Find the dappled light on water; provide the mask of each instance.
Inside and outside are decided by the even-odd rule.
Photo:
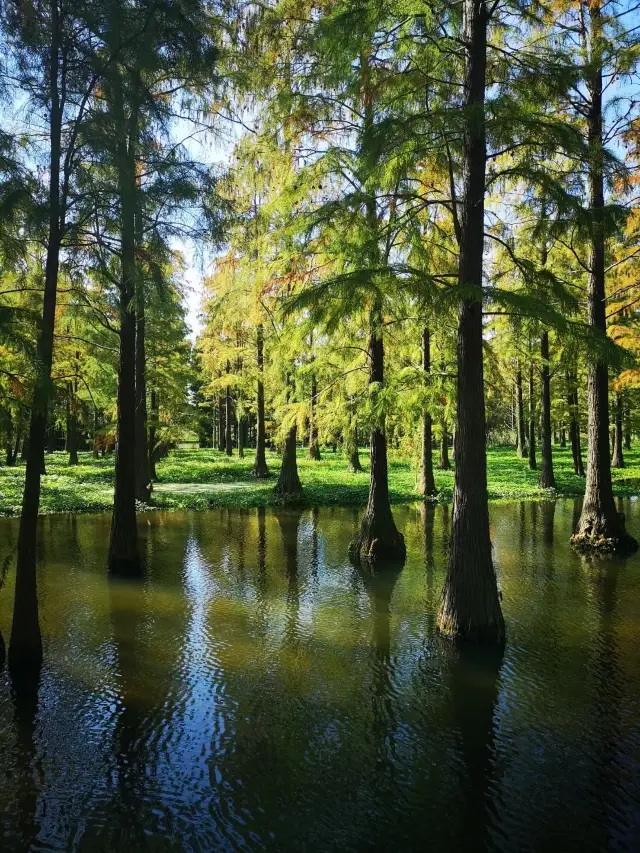
[[[492,539],[509,638],[505,652],[458,648],[436,636],[435,627],[449,538],[450,509],[419,506],[396,509],[396,520],[407,541],[405,568],[374,574],[351,566],[345,556],[359,519],[354,510],[218,510],[202,513],[154,513],[139,517],[145,576],[138,581],[108,580],[105,570],[109,519],[101,516],[44,517],[39,526],[39,582],[46,663],[34,695],[15,699],[4,672],[0,682],[0,849],[137,850],[546,850],[640,850],[638,757],[640,753],[640,561],[588,562],[571,551],[568,542],[578,509],[573,501],[492,505]],[[14,547],[18,521],[0,518],[0,557]],[[0,629],[9,633],[13,576],[0,594]],[[640,532],[634,503],[623,506],[632,534]]]

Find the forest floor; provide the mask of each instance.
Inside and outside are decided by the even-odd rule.
[[[281,458],[275,453],[267,453],[267,459],[272,475],[268,480],[255,480],[252,475],[253,451],[247,451],[244,460],[207,449],[177,449],[157,465],[158,480],[153,489],[153,506],[165,509],[205,509],[212,506],[253,507],[278,503],[273,491]],[[46,456],[46,475],[42,479],[41,512],[99,512],[111,509],[113,494],[113,456],[93,460],[91,453],[80,453],[80,465],[68,467],[66,453],[58,452]],[[488,449],[488,487],[490,500],[547,498],[556,495],[575,496],[584,493],[584,480],[573,475],[570,450],[554,447],[554,468],[557,484],[556,493],[543,490],[538,487],[538,472],[529,470],[527,460],[520,459],[512,448],[496,447]],[[367,451],[360,451],[364,473],[354,474],[346,471],[346,459],[342,454],[324,450],[320,462],[311,461],[302,447],[298,452],[299,471],[308,503],[315,506],[364,506],[367,500],[369,483]],[[407,503],[419,500],[417,490],[418,472],[416,462],[391,450],[389,461],[390,492],[393,503]],[[25,466],[21,464],[14,468],[0,467],[0,515],[19,515]],[[615,495],[623,496],[640,495],[640,443],[625,453],[626,469],[613,471]],[[451,501],[453,487],[453,471],[436,471],[435,475],[440,501]]]

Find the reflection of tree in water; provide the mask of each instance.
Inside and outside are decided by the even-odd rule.
[[[319,567],[319,542],[318,527],[319,511],[317,507],[314,507],[311,512],[312,520],[311,547],[311,573],[315,583],[317,586]]]
[[[436,591],[434,581],[434,571],[435,567],[434,554],[434,536],[436,507],[429,503],[421,503],[420,512],[422,518],[426,576],[426,585],[427,599],[426,603],[427,615],[427,634],[430,638],[434,635],[436,627],[437,611]]]
[[[36,747],[35,737],[38,709],[39,675],[20,682],[12,694],[14,712],[13,717],[16,736],[17,758],[19,777],[14,782],[17,792],[18,806],[17,825],[20,838],[20,847],[15,849],[29,850],[35,848],[40,829],[38,817],[38,792],[43,787],[42,782],[43,771]]]
[[[593,798],[590,811],[594,825],[601,834],[600,843],[602,850],[611,842],[610,834],[617,821],[623,803],[629,803],[629,796],[625,794],[618,755],[627,753],[623,740],[622,717],[626,692],[626,681],[621,667],[618,643],[615,630],[618,618],[618,577],[626,561],[618,559],[604,559],[594,556],[590,559],[583,557],[593,590],[597,620],[596,647],[592,666],[595,691],[595,704],[593,716],[593,765],[595,776],[593,784]]]
[[[553,544],[554,538],[554,524],[556,505],[556,500],[550,501],[545,500],[541,502],[542,536],[542,540],[547,549],[550,549]]]
[[[267,547],[266,524],[266,508],[263,506],[257,508],[257,523],[258,531],[257,546],[258,568],[258,588],[263,598],[266,590],[266,565]]]
[[[473,644],[462,644],[457,646],[451,645],[448,650],[450,683],[454,719],[459,735],[460,750],[464,763],[465,774],[463,787],[464,803],[464,813],[458,816],[460,839],[457,850],[479,852],[491,849],[490,833],[496,784],[496,766],[494,728],[494,715],[499,693],[499,675],[504,652],[499,646],[484,647]]]
[[[299,638],[299,573],[298,550],[298,536],[300,521],[303,513],[301,509],[294,507],[289,508],[277,508],[274,512],[280,526],[285,562],[285,569],[287,580],[287,616],[285,632],[285,637],[288,645],[297,645]]]
[[[394,666],[391,655],[391,611],[390,604],[394,589],[401,572],[401,568],[387,566],[376,572],[371,572],[363,568],[358,571],[369,597],[373,614],[371,700],[373,719],[372,736],[375,753],[375,776],[373,781],[374,789],[379,791],[389,789],[394,783],[394,762],[396,721],[394,706]]]
[[[112,737],[113,772],[117,787],[117,827],[112,827],[121,841],[126,841],[130,849],[144,850],[147,846],[141,807],[144,797],[145,768],[147,761],[143,728],[145,717],[145,712],[140,664],[142,658],[139,635],[144,610],[142,606],[143,587],[137,581],[111,580],[109,586],[110,616],[119,683],[120,702]]]

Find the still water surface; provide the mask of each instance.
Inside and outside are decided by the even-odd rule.
[[[594,568],[572,553],[566,544],[579,508],[573,501],[495,505],[491,509],[493,541],[509,635],[505,656],[461,655],[434,634],[450,523],[449,508],[398,508],[395,516],[408,541],[408,561],[402,572],[372,578],[353,569],[344,557],[359,520],[354,510],[288,511],[255,510],[142,516],[147,575],[141,582],[109,582],[104,573],[109,525],[108,516],[48,517],[41,522],[39,579],[46,660],[37,703],[15,704],[4,673],[0,677],[0,850],[110,851],[225,850],[324,851],[640,851],[640,557]],[[17,521],[1,519],[0,556],[15,547]],[[12,579],[0,594],[0,627],[9,633]],[[631,531],[640,537],[640,505],[624,506]]]

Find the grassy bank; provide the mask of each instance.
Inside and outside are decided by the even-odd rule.
[[[253,455],[250,450],[244,459],[229,458],[215,450],[175,450],[157,466],[159,478],[153,493],[153,505],[167,509],[185,508],[204,509],[213,506],[260,506],[274,503],[273,487],[280,462],[278,454],[268,454],[268,463],[274,476],[268,481],[256,481],[251,474]],[[90,453],[80,453],[80,466],[68,467],[66,454],[61,452],[46,456],[47,475],[42,480],[41,512],[97,512],[111,509],[112,500],[113,458],[93,459]],[[345,458],[339,453],[324,452],[321,462],[312,462],[300,448],[298,460],[300,474],[309,504],[318,506],[343,505],[363,506],[367,501],[368,479],[366,452],[361,453],[364,472],[358,475],[347,472]],[[527,461],[518,458],[512,448],[491,448],[488,452],[488,485],[490,499],[515,499],[544,497],[550,494],[538,488],[538,474],[529,470]],[[390,481],[391,497],[394,504],[416,501],[417,470],[410,461],[393,452],[390,456]],[[0,467],[0,515],[19,514],[23,482],[24,466],[13,468]],[[573,475],[570,450],[556,447],[553,452],[558,494],[570,496],[581,495],[584,489],[584,480]],[[615,493],[623,497],[640,493],[640,445],[626,453],[626,469],[613,471]],[[436,483],[443,501],[451,500],[453,485],[453,472],[436,471]]]

